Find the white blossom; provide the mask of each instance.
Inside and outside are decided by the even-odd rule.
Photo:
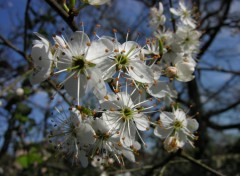
[[[183,147],[185,143],[189,143],[193,146],[192,140],[196,138],[193,133],[198,129],[198,123],[195,119],[189,118],[187,118],[185,112],[181,109],[174,109],[173,107],[173,112],[165,112],[165,111],[160,114],[160,118],[156,127],[154,131],[154,134],[162,139],[165,139],[164,145],[165,149],[169,151],[170,152],[175,151],[179,148]]]
[[[121,144],[119,135],[116,134],[115,131],[111,130],[109,124],[104,121],[104,120],[100,118],[98,119],[91,119],[89,122],[95,131],[96,135],[95,134],[96,141],[88,153],[90,153],[90,158],[99,157],[101,158],[103,162],[108,160],[109,158],[113,158],[117,160],[120,164],[124,164],[122,157],[122,155],[126,157],[129,161],[135,162],[134,149],[136,148],[129,148]],[[139,150],[139,149],[140,148],[136,149]]]
[[[52,47],[50,43],[45,37],[38,33],[35,33],[35,35],[41,40],[35,40],[33,43],[33,45],[31,53],[31,57],[33,61],[34,67],[33,73],[30,78],[30,82],[33,84],[36,84],[46,80],[48,77],[49,79],[52,69],[52,64],[54,60],[53,57],[51,50],[51,46]]]
[[[106,3],[110,2],[110,0],[83,0],[84,3],[89,3],[91,5],[102,5]]]
[[[104,60],[99,66],[100,67],[102,72],[103,72],[103,79],[106,80],[113,77],[116,72],[118,72],[118,76],[116,77],[120,78],[120,75],[123,74],[129,77],[135,81],[143,83],[149,83],[153,82],[153,74],[151,69],[141,60],[140,61],[140,56],[141,48],[139,44],[133,41],[126,41],[126,42],[122,44],[118,43],[115,38],[115,47],[114,54],[112,54],[108,60]]]
[[[68,42],[64,37],[60,38],[59,36],[54,36],[57,45],[59,46],[56,52],[57,62],[57,68],[60,70],[53,74],[57,74],[63,72],[69,73],[66,78],[60,85],[64,85],[66,90],[72,97],[76,98],[79,105],[79,99],[95,87],[104,87],[104,83],[102,79],[102,74],[100,70],[97,65],[106,60],[111,53],[113,49],[113,45],[111,41],[107,39],[103,39],[95,40],[91,43],[89,38],[85,33],[81,31],[77,31],[71,36]]]
[[[202,34],[198,31],[193,29],[186,25],[180,25],[182,26],[178,26],[175,37],[176,37],[176,41],[185,51],[188,50],[190,51],[188,52],[196,51],[194,52],[198,51],[199,46],[200,44],[199,39],[201,35]]]
[[[136,104],[132,101],[131,96],[133,93],[130,95],[126,92],[120,92],[115,95],[112,95],[112,98],[108,99],[110,100],[103,103],[102,102],[102,107],[103,109],[107,109],[107,111],[103,113],[103,120],[109,125],[111,130],[114,130],[119,134],[121,143],[126,146],[129,147],[129,146],[133,146],[135,139],[136,133],[138,134],[141,139],[142,139],[138,131],[138,130],[143,131],[145,131],[149,129],[149,121],[146,115],[142,112],[140,111],[147,109],[151,108],[152,107],[145,108],[141,107],[141,105],[150,100],[145,100],[144,102],[140,102]],[[145,144],[143,140],[141,141]]]
[[[174,66],[170,66],[166,68],[165,72],[166,76],[172,79],[176,78],[178,81],[185,82],[191,81],[194,77],[193,73],[195,69],[195,64],[186,60],[184,60],[177,62]]]
[[[59,114],[58,115],[57,119],[52,121],[54,124],[54,130],[51,131],[49,137],[49,142],[54,144],[55,145],[55,149],[58,150],[64,154],[64,153],[70,157],[71,157],[73,162],[78,162],[79,160],[84,168],[88,165],[88,159],[86,155],[86,153],[82,148],[94,143],[95,141],[95,133],[93,129],[88,123],[84,122],[81,115],[79,111],[74,108],[74,109],[70,110],[70,115],[68,115],[64,112],[59,112],[61,111],[57,110]]]
[[[150,10],[150,26],[154,28],[154,29],[164,25],[165,21],[166,21],[166,17],[163,14],[163,6],[161,2],[159,2],[159,8],[157,9],[156,7],[152,7]]]
[[[180,20],[181,20],[183,24],[191,26],[193,28],[197,27],[196,26],[196,23],[194,19],[192,17],[192,11],[187,9],[187,8],[182,0],[180,0],[179,3],[179,8],[177,10],[173,8],[170,8],[171,13],[172,13],[177,16],[180,16]]]

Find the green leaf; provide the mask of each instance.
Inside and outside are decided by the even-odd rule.
[[[31,166],[32,164],[37,163],[42,163],[43,161],[43,159],[41,155],[37,149],[33,147],[32,147],[29,152],[29,153],[22,155],[18,156],[16,159],[16,160],[23,168],[27,168]]]
[[[20,123],[24,123],[28,121],[29,119],[29,117],[27,116],[25,116],[21,114],[17,113],[16,115],[15,113],[15,119],[17,119]]]
[[[30,95],[32,92],[31,88],[27,87],[25,87],[24,90],[24,94],[26,95]]]
[[[32,109],[30,107],[23,103],[18,103],[16,108],[16,112],[23,115],[27,115],[30,114]]]

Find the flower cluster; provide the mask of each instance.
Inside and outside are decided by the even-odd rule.
[[[61,35],[53,35],[53,44],[42,35],[35,33],[38,38],[33,44],[31,56],[34,66],[34,70],[30,79],[33,84],[39,83],[47,79],[60,75],[56,87],[60,91],[65,90],[73,99],[77,106],[69,108],[69,113],[59,111],[58,117],[53,121],[54,127],[49,136],[49,141],[54,144],[55,149],[72,158],[74,162],[80,162],[83,167],[87,166],[90,159],[94,165],[101,161],[105,163],[109,160],[116,160],[119,164],[124,164],[123,157],[135,163],[135,155],[139,153],[142,144],[147,146],[141,133],[148,131],[151,127],[155,127],[154,133],[157,137],[165,138],[164,147],[168,152],[173,152],[183,147],[185,143],[190,143],[193,147],[194,133],[198,127],[197,121],[187,116],[185,112],[178,106],[173,108],[173,112],[167,112],[157,110],[164,105],[170,107],[178,96],[173,84],[173,79],[182,82],[192,81],[196,63],[193,56],[198,52],[200,33],[196,28],[196,22],[191,16],[192,12],[185,7],[184,3],[180,0],[179,9],[169,9],[173,14],[180,17],[173,31],[167,30],[164,25],[167,19],[163,14],[163,6],[159,2],[159,8],[151,8],[150,24],[155,30],[154,37],[148,38],[143,46],[136,42],[128,40],[128,32],[125,43],[120,43],[117,38],[117,31],[113,30],[115,36],[95,36],[92,41],[84,31],[76,31],[71,36]],[[98,111],[84,107],[81,103],[82,98],[89,93],[94,93],[100,107]],[[156,122],[149,115],[160,112],[160,119]],[[90,1],[86,1],[93,5],[100,5],[108,1]]]

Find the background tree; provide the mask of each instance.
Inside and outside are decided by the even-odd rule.
[[[152,30],[149,26],[149,9],[157,5],[159,1],[155,0],[113,0],[110,5],[105,5],[97,7],[80,7],[78,2],[75,9],[70,9],[68,13],[63,7],[63,1],[48,0],[40,1],[22,0],[21,2],[13,0],[11,1],[0,1],[1,15],[0,42],[0,98],[1,138],[0,161],[1,165],[0,174],[5,175],[38,175],[45,174],[54,175],[58,174],[65,175],[76,174],[95,175],[101,171],[94,169],[84,169],[74,166],[67,160],[56,158],[52,148],[48,143],[46,139],[49,128],[49,120],[55,107],[62,103],[71,104],[68,96],[64,92],[56,90],[54,81],[47,81],[37,86],[32,86],[29,81],[29,76],[32,66],[30,55],[31,44],[34,37],[33,32],[37,31],[42,34],[51,35],[61,32],[63,27],[66,33],[83,28],[90,34],[96,31],[100,34],[111,34],[113,29],[118,29],[118,38],[124,42],[127,31],[130,29],[130,39],[134,40],[138,38],[139,42],[144,42],[146,37],[152,35]],[[195,72],[196,78],[187,84],[176,84],[179,94],[178,101],[187,107],[191,106],[190,111],[191,115],[198,113],[197,119],[200,125],[198,132],[199,138],[196,144],[196,149],[188,151],[192,157],[181,152],[169,154],[161,150],[162,146],[157,138],[148,138],[151,145],[146,151],[141,153],[136,164],[126,163],[126,169],[120,171],[118,167],[109,168],[111,174],[130,171],[132,175],[151,175],[155,174],[170,175],[188,175],[192,174],[201,175],[239,175],[239,131],[240,127],[239,108],[240,99],[239,92],[240,83],[239,56],[239,45],[240,13],[238,8],[240,4],[237,0],[197,0],[189,3],[193,4],[196,9],[196,17],[199,21],[198,29],[203,31],[201,49],[197,57],[198,61],[197,71]],[[167,7],[177,5],[177,0],[161,1]],[[174,28],[174,20],[166,22],[168,26]],[[91,105],[91,101],[85,100],[87,104]],[[170,16],[170,11],[165,13]],[[100,28],[95,26],[101,24]],[[80,9],[79,14],[76,9]],[[54,95],[54,100],[50,101]]]

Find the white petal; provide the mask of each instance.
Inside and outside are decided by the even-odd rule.
[[[101,119],[95,119],[97,120],[93,120],[92,126],[93,128],[96,132],[99,131],[102,133],[105,133],[109,131],[109,128],[105,121]]]
[[[93,69],[87,69],[86,71],[88,75],[89,77],[90,75],[90,79],[87,80],[86,90],[89,91],[90,91],[94,88],[98,88],[98,87],[102,89],[105,87],[105,84],[101,76],[102,74],[100,70],[96,68],[91,68]]]
[[[178,135],[179,147],[183,147],[185,144],[186,142],[187,144],[188,140],[187,136],[184,132],[180,131],[179,130]]]
[[[176,65],[178,71],[177,72],[177,78],[178,80],[186,82],[191,80],[195,77],[191,74],[193,74],[195,67],[196,66],[189,62],[178,62]]]
[[[85,75],[80,74],[80,86],[78,88],[78,80],[79,78],[75,78],[76,74],[70,78],[65,82],[64,87],[66,91],[67,91],[69,95],[76,99],[78,98],[78,93],[79,91],[79,96],[80,98],[84,96],[86,92],[86,89],[87,79]]]
[[[170,8],[170,12],[175,15],[177,16],[181,16],[180,15],[179,11],[175,10],[174,8]]]
[[[136,126],[139,130],[143,131],[147,131],[145,130],[149,129],[149,125],[150,127],[149,122],[147,116],[144,116],[146,115],[139,113],[141,114],[135,114],[134,117],[133,117],[136,124]]]
[[[109,59],[107,59],[101,62],[102,63],[97,64],[97,67],[101,70],[102,74],[102,78],[105,80],[110,79],[108,78],[112,78],[112,77],[116,72],[116,64],[113,60]]]
[[[46,37],[36,32],[33,33],[37,36],[37,37],[41,39],[42,43],[47,46],[50,47],[51,44],[50,43],[48,40],[47,38],[46,40]]]
[[[119,119],[121,116],[122,115],[112,112],[105,112],[107,113],[103,113],[102,116],[102,117],[105,122],[109,127],[109,128],[113,128],[115,130],[121,129],[120,128],[122,124],[122,120],[119,121]]]
[[[67,48],[67,46],[65,42],[62,37],[61,37],[57,35],[53,37],[53,38],[55,42],[55,44],[59,45],[61,48]]]
[[[181,10],[186,11],[187,9],[183,1],[184,0],[180,0],[179,3],[179,7],[180,5]]]
[[[188,118],[187,121],[187,129],[191,132],[192,132],[196,131],[199,127],[199,125],[197,121],[195,120],[197,119],[192,119]]]
[[[120,52],[124,51],[124,55],[128,55],[128,57],[132,58],[137,55],[139,55],[140,51],[140,49],[138,43],[137,43],[133,41],[128,41],[119,46],[119,52]]]
[[[165,127],[169,127],[172,123],[175,118],[175,115],[173,113],[167,112],[165,112],[165,111],[161,113],[160,116],[160,120],[164,128]]]
[[[161,2],[159,2],[159,13],[162,14],[164,9],[163,10],[163,6]]]
[[[160,78],[161,74],[161,70],[163,69],[159,66],[154,64],[151,68],[152,68],[154,77],[154,80],[158,80]]]
[[[88,166],[88,158],[86,156],[86,152],[82,150],[79,151],[79,156],[78,156],[82,166],[85,168]]]
[[[132,145],[133,145],[133,141],[135,141],[136,131],[135,124],[131,121],[127,121],[123,122],[125,123],[120,130],[120,140],[123,144],[124,145],[128,147]]]
[[[89,124],[85,123],[81,123],[83,124],[80,124],[79,129],[78,138],[81,144],[82,145],[86,145],[93,144],[95,141],[95,136],[94,138],[95,132],[92,127]]]
[[[157,126],[154,130],[154,135],[156,135],[156,136],[161,138],[162,139],[167,138],[170,134],[171,136],[172,131],[173,133],[173,128],[170,128],[166,129],[163,127]]]
[[[175,117],[175,119],[185,124],[182,125],[186,126],[187,124],[186,117],[186,113],[181,109],[176,109],[174,113]]]
[[[134,61],[130,61],[130,67],[128,71],[129,75],[135,80],[142,83],[152,83],[154,80],[154,76],[152,71],[150,67],[149,67],[143,63],[139,61],[140,62]]]
[[[134,162],[135,162],[135,157],[133,153],[133,152],[128,149],[122,149],[122,153],[129,161]]]
[[[31,84],[37,84],[44,81],[48,78],[50,77],[51,71],[51,67],[47,68],[40,68],[34,71],[32,75],[30,76],[30,80]]]
[[[114,49],[114,46],[112,41],[107,39],[100,39],[92,42],[87,53],[86,60],[95,64],[98,64],[105,60],[111,54]]]
[[[67,56],[69,55],[64,55],[64,56],[60,54],[61,55],[56,55],[58,54],[54,55],[60,59],[56,62],[56,67],[60,70],[70,68],[72,67],[72,57]]]
[[[70,47],[71,51],[72,49],[72,54],[75,56],[79,56],[83,54],[85,54],[86,51],[88,47],[87,44],[89,43],[90,45],[90,40],[88,36],[84,32],[80,31],[75,31],[77,32],[74,32],[72,36],[71,35],[69,43]]]
[[[92,5],[102,5],[110,1],[111,0],[88,0],[88,3]]]
[[[154,84],[150,84],[152,85],[147,87],[147,92],[154,97],[158,98],[162,98],[165,97],[168,92],[167,89],[167,83],[158,81]]]
[[[104,98],[107,94],[106,84],[103,82],[105,84],[98,84],[94,87],[93,92],[94,94],[100,102],[101,103],[105,101],[105,98]]]
[[[119,92],[118,94],[117,92],[117,96],[119,99],[117,101],[121,107],[127,107],[131,108],[135,105],[134,104],[130,96],[130,95],[125,92]]]
[[[40,44],[37,44],[32,47],[31,56],[33,60],[34,64],[38,65],[36,66],[45,67],[50,67],[48,66],[52,63],[53,57],[50,51],[50,48],[42,43],[38,43]]]

